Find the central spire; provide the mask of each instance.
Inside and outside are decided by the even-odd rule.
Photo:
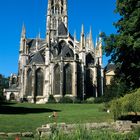
[[[47,16],[46,31],[46,36],[49,31],[51,38],[52,38],[58,35],[58,27],[62,21],[67,29],[68,25],[67,25],[68,23],[67,8],[67,0],[48,0],[48,5]]]

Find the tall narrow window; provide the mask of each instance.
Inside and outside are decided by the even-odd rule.
[[[64,95],[67,94],[72,94],[72,74],[71,65],[67,64],[64,68]]]
[[[43,96],[43,86],[44,76],[42,70],[43,69],[38,69],[36,72],[36,96]]]
[[[30,68],[27,72],[27,80],[26,93],[27,96],[32,96],[32,70]]]
[[[59,95],[60,93],[60,66],[58,65],[56,65],[54,69],[54,95]]]

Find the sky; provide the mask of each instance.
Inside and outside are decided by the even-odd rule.
[[[17,73],[18,71],[18,62],[19,52],[20,38],[22,26],[24,24],[26,28],[26,34],[27,38],[35,38],[37,37],[39,32],[40,32],[41,38],[45,38],[46,26],[47,4],[47,0],[0,0],[0,74],[2,74],[7,77],[8,75],[9,77],[11,73]],[[115,0],[68,0],[68,24],[69,30],[72,35],[74,34],[74,30],[75,32],[76,30],[77,38],[80,38],[81,25],[83,24],[84,26],[85,34],[87,35],[89,31],[90,27],[92,27],[93,39],[95,40],[98,35],[100,31],[104,32],[108,35],[112,33],[116,33],[116,29],[113,25],[113,23],[117,21],[119,17],[118,15],[114,13],[115,7]],[[103,58],[103,65],[105,66],[107,63],[108,58],[104,57]]]

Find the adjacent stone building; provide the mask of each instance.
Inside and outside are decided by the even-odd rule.
[[[84,30],[84,26],[82,24],[80,41],[76,40],[76,35],[73,36],[69,33],[68,26],[67,1],[68,0],[48,0],[48,5],[46,21],[46,38],[43,39],[39,36],[33,39],[26,37],[26,30],[24,25],[22,29],[20,44],[19,57],[18,79],[17,82],[18,96],[16,93],[16,99],[20,99],[25,98],[30,102],[43,103],[47,102],[50,95],[52,95],[58,100],[64,96],[68,96],[72,98],[76,98],[83,99],[90,97],[97,97],[103,95],[103,79],[102,56],[102,43],[101,38],[98,38],[95,45],[94,44],[92,38],[92,33],[91,28],[88,35],[89,36],[85,36]],[[10,90],[5,91],[5,93]]]
[[[104,75],[105,73],[104,78],[105,82],[105,86],[107,86],[111,85],[111,83],[115,75],[115,72],[116,68],[115,64],[110,63],[108,64],[107,65],[104,69]]]

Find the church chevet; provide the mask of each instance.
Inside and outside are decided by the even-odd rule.
[[[24,25],[23,25],[21,34],[19,54],[18,69],[18,74],[11,74],[10,79],[9,85],[9,89],[5,89],[4,92],[7,100],[14,100],[18,101],[25,100],[32,103],[47,103],[49,97],[53,95],[57,102],[63,97],[68,97],[74,99],[84,100],[91,97],[98,97],[103,95],[103,78],[104,78],[102,62],[102,40],[100,37],[97,39],[95,45],[92,36],[92,32],[90,28],[88,35],[86,37],[84,31],[84,27],[85,26],[81,25],[81,29],[80,40],[77,40],[76,33],[72,36],[69,32],[68,25],[67,0],[48,0],[48,5],[46,21],[46,37],[43,39],[39,36],[35,38],[30,38],[26,37],[26,30]]]

